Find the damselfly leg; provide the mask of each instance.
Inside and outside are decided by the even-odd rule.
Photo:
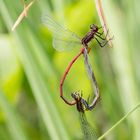
[[[100,45],[100,47],[103,47],[107,45],[109,41],[111,41],[113,39],[113,37],[110,38],[107,40],[107,38],[109,31],[108,29],[106,34],[105,37],[102,37],[103,33],[104,33],[104,31],[102,33],[97,32],[95,33],[95,38],[98,44]],[[103,40],[103,42],[100,42],[99,39]],[[98,39],[98,38],[100,38]],[[97,37],[98,37],[98,38]]]

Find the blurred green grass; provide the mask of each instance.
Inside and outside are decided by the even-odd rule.
[[[83,139],[82,133],[80,127],[78,114],[75,108],[67,106],[59,97],[59,81],[66,67],[70,61],[79,50],[75,50],[69,53],[65,52],[61,53],[54,50],[52,46],[52,37],[45,28],[41,22],[41,16],[45,13],[51,13],[55,16],[57,20],[82,37],[88,30],[90,24],[94,23],[100,25],[94,2],[93,0],[83,0],[79,1],[75,0],[36,1],[29,11],[28,17],[24,19],[14,32],[11,32],[11,28],[14,22],[24,7],[19,1],[0,0],[0,89],[0,110],[1,108],[0,117],[0,139],[4,140],[11,139],[19,140],[26,139],[41,140],[48,139],[57,140],[61,139],[66,140],[68,139],[73,140]],[[138,28],[140,24],[139,9],[138,4],[140,3],[139,0],[122,2],[114,0],[110,0],[102,2],[109,29],[114,36],[113,44],[113,48],[106,47],[101,49],[97,44],[93,43],[93,47],[90,56],[100,90],[101,96],[101,101],[93,111],[86,113],[87,119],[91,126],[96,127],[97,135],[100,136],[125,114],[136,104],[139,102],[140,67],[139,66],[139,49],[140,42],[139,37],[140,29]],[[66,98],[70,98],[70,93],[77,90],[82,90],[85,97],[92,95],[92,90],[85,71],[84,68],[83,58],[80,58],[74,66],[72,70],[69,74],[65,84],[64,90]],[[135,113],[122,123],[113,131],[107,136],[107,139],[120,140],[140,140],[139,128],[140,130],[139,119],[140,114],[137,110]]]

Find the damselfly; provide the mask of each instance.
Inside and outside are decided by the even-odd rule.
[[[88,46],[88,43],[93,39],[95,39],[100,46],[100,47],[104,47],[112,38],[111,38],[108,40],[106,40],[108,33],[108,31],[105,37],[101,36],[105,33],[104,32],[100,33],[99,30],[103,27],[99,27],[93,24],[90,27],[90,31],[82,38],[81,38],[76,34],[67,29],[66,29],[55,21],[50,16],[46,15],[47,16],[43,16],[42,19],[43,23],[47,25],[48,29],[52,32],[53,36],[53,46],[56,50],[61,51],[69,50],[77,46],[82,46],[82,47],[78,54],[75,56],[66,69],[66,70],[60,82],[60,97],[69,105],[73,105],[77,103],[76,100],[70,101],[67,100],[63,95],[63,85],[66,77],[71,68],[74,63],[79,57],[82,54],[84,54],[85,62],[87,70],[89,74],[89,76],[92,76],[93,82],[95,86],[96,91],[94,100],[93,101],[90,106],[87,103],[87,109],[90,110],[94,107],[96,103],[99,98],[99,92],[96,80],[95,79],[94,73],[92,72],[91,67],[89,64],[87,56],[87,51],[90,50]],[[101,43],[99,40],[99,39],[103,41]]]
[[[81,124],[82,131],[84,135],[84,139],[87,140],[97,140],[97,137],[95,129],[94,130],[88,122],[85,114],[84,111],[86,110],[84,109],[86,106],[86,101],[82,98],[82,94],[79,92],[75,92],[71,94],[72,98],[74,98],[74,99],[77,103],[76,102],[77,108],[78,113],[79,111],[80,126]]]

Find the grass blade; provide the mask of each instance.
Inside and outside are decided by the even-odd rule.
[[[115,124],[107,131],[101,136],[97,139],[100,140],[104,138],[110,133],[112,132],[110,131],[112,131],[120,124],[125,120],[135,111],[140,107],[140,103],[139,103],[131,110],[123,117]]]
[[[55,105],[56,105],[51,96],[53,92],[50,89],[50,84],[46,85],[46,81],[47,81],[51,80],[47,78],[46,77],[50,77],[50,73],[47,73],[46,70],[51,69],[52,65],[47,64],[47,66],[46,67],[47,59],[47,54],[44,59],[44,54],[43,50],[44,49],[39,46],[43,46],[40,42],[39,38],[35,41],[37,45],[34,46],[32,38],[34,38],[34,33],[32,29],[31,25],[25,25],[28,29],[29,34],[24,35],[24,29],[19,27],[19,31],[18,29],[17,32],[14,32],[14,36],[16,41],[15,45],[20,59],[26,75],[30,84],[34,96],[37,103],[47,130],[52,140],[53,139],[57,140],[64,139],[69,139],[69,136],[66,129],[65,128],[62,121],[57,109]],[[10,31],[10,29],[12,21],[12,19],[9,13],[8,14],[8,10],[7,6],[4,1],[1,1],[1,12],[6,24]],[[46,66],[45,71],[45,76],[43,71],[45,66]],[[42,64],[46,64],[43,67]],[[28,26],[30,26],[30,28],[27,27]],[[30,38],[31,40],[28,39]]]
[[[20,119],[18,115],[17,114],[14,109],[8,101],[6,97],[2,91],[0,89],[0,106],[2,109],[4,113],[6,118],[6,122],[12,137],[14,140],[28,140],[26,135],[24,131],[23,130],[23,129],[20,124]]]

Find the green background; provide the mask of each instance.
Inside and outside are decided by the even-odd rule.
[[[41,18],[43,14],[51,13],[55,18],[55,20],[66,26],[77,34],[82,37],[86,34],[89,29],[89,25],[93,23],[101,27],[94,0],[39,0],[34,3],[28,13],[28,15],[16,29],[13,33],[11,30],[12,26],[23,9],[21,1],[0,0],[0,140],[75,140],[83,140],[83,135],[80,126],[79,115],[75,106],[69,106],[64,103],[59,96],[59,82],[67,66],[74,56],[78,53],[79,49],[75,49],[69,52],[57,52],[52,46],[52,36],[45,26],[42,23]],[[89,123],[94,129],[98,137],[104,133],[110,128],[131,109],[139,102],[140,98],[139,92],[140,88],[140,67],[139,62],[140,42],[139,35],[140,31],[139,0],[129,0],[125,1],[115,0],[107,0],[102,3],[109,30],[112,36],[114,34],[113,44],[113,48],[106,47],[100,48],[96,41],[92,41],[90,56],[90,61],[94,69],[95,75],[100,89],[101,99],[96,108],[91,111],[86,112],[87,119]],[[71,100],[70,94],[75,91],[82,90],[84,98],[89,98],[93,93],[84,65],[83,57],[80,57],[78,61],[74,65],[68,76],[64,85],[64,93],[67,98]],[[140,131],[140,112],[137,110],[113,131],[107,135],[106,140],[140,140]],[[31,2],[27,0],[26,3]]]

